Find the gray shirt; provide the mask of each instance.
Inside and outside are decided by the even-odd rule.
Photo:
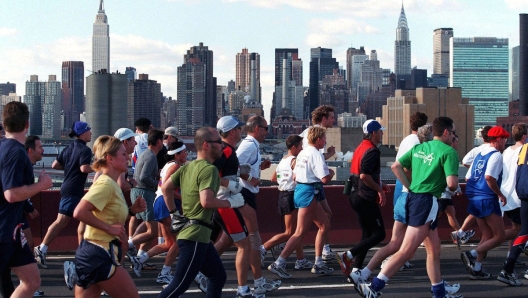
[[[142,188],[150,190],[155,192],[157,188],[159,179],[158,178],[158,165],[156,156],[151,149],[147,149],[140,155],[136,164],[136,168],[134,174],[134,178],[137,182],[137,188]]]

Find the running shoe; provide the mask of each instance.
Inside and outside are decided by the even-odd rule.
[[[155,264],[149,263],[143,263],[142,266],[142,270],[156,270],[156,268],[157,268]]]
[[[33,295],[33,297],[42,297],[44,296],[44,292],[39,290],[37,290]]]
[[[133,270],[137,277],[141,277],[141,271],[143,267],[143,264],[139,261],[138,257],[134,256],[129,256],[130,260],[130,261],[132,264],[132,266]]]
[[[321,266],[319,266],[315,264],[314,265],[311,270],[311,273],[316,274],[321,274],[325,275],[328,274],[332,274],[334,271],[334,269],[330,267],[323,263]]]
[[[305,257],[304,259],[300,260],[296,260],[295,267],[296,270],[309,269],[311,269],[312,268],[314,264],[306,259]]]
[[[260,251],[261,253],[261,267],[262,267],[266,266],[264,264],[264,262],[267,252],[266,251],[261,249]]]
[[[381,292],[377,292],[373,290],[370,286],[370,283],[367,283],[364,281],[360,282],[359,281],[358,289],[359,287],[359,293],[362,297],[369,298],[376,298],[381,296],[382,294]]]
[[[403,266],[404,269],[409,269],[413,266],[412,265],[410,262],[406,261]]]
[[[465,235],[462,237],[460,237],[460,242],[463,244],[465,244],[469,239],[475,235],[475,231],[473,230],[467,230],[466,232],[465,230]]]
[[[41,267],[45,269],[49,268],[48,267],[46,264],[46,253],[44,253],[41,251],[39,246],[36,246],[34,249],[34,256],[36,260]]]
[[[460,244],[461,246],[461,238],[459,236],[457,231],[454,231],[450,233],[452,239],[454,244],[456,244],[458,249],[460,250],[461,249]]]
[[[446,292],[445,296],[442,298],[463,298],[463,295],[459,294],[451,294]],[[434,296],[432,297],[434,298]]]
[[[461,258],[466,267],[466,270],[471,274],[473,273],[473,269],[472,269],[475,264],[476,259],[474,258],[470,252],[471,251],[466,251],[461,253]]]
[[[292,277],[292,275],[286,272],[285,265],[283,266],[278,266],[274,263],[272,263],[272,264],[268,266],[268,270],[276,274],[280,277],[284,279],[288,279]]]
[[[528,269],[524,275],[524,278],[527,279],[528,279]]]
[[[347,252],[345,251],[346,252],[338,253],[336,255],[336,259],[339,264],[344,275],[350,275],[352,269],[352,265],[354,262],[354,260],[349,258]]]
[[[194,281],[202,292],[205,293],[207,293],[207,285],[208,281],[207,277],[200,272],[199,271],[194,280]]]
[[[332,262],[336,260],[336,253],[331,250],[330,251],[330,252],[326,254],[324,253],[322,254],[322,258],[323,262]]]
[[[248,289],[248,291],[247,292],[242,294],[237,291],[235,298],[254,298],[252,297],[259,298],[265,298],[265,294],[259,294],[255,293]]]
[[[69,261],[65,261],[63,266],[64,272],[64,278],[67,288],[72,291],[76,283],[77,279],[75,268],[75,264],[73,262]]]
[[[173,273],[169,271],[167,274],[163,274],[161,271],[158,275],[156,282],[160,284],[168,284],[172,281],[173,277]]]
[[[492,277],[492,275],[491,274],[486,272],[482,269],[478,271],[474,271],[473,269],[473,273],[470,275],[470,279],[478,280],[482,280],[491,279]]]
[[[271,252],[274,259],[275,260],[279,257],[286,244],[286,242],[284,242],[282,243],[277,245],[271,248]]]
[[[512,286],[522,286],[523,284],[522,282],[518,280],[515,274],[516,273],[512,273],[508,274],[503,269],[497,278],[498,281],[505,283]]]
[[[257,294],[264,294],[267,292],[272,292],[278,289],[281,285],[281,281],[279,280],[269,280],[265,278],[263,278],[263,282],[262,280],[259,285],[255,284],[254,290],[253,292]]]
[[[458,292],[460,288],[460,284],[459,283],[451,284],[445,281],[444,280],[444,285],[446,292],[452,295],[457,293]]]
[[[361,296],[362,292],[360,292],[359,284],[365,282],[362,277],[361,275],[361,271],[360,270],[356,270],[356,271],[351,272],[349,276],[349,280],[354,284],[354,288]]]

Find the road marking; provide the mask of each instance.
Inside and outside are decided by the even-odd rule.
[[[322,285],[316,285],[296,286],[292,285],[284,287],[282,286],[277,290],[288,290],[309,289],[334,288],[339,287],[353,287],[354,285],[350,283],[346,283],[342,284]],[[157,294],[161,292],[161,290],[159,291],[139,291],[139,294]],[[238,288],[224,288],[222,292],[236,292]],[[201,293],[201,290],[197,289],[193,289],[195,290],[187,290],[186,293]]]

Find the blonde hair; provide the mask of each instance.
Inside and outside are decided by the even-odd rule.
[[[117,152],[123,145],[121,140],[112,136],[107,135],[103,135],[98,137],[94,143],[93,147],[94,157],[94,162],[92,168],[97,172],[102,170],[102,169],[107,167],[106,158],[108,155],[112,156],[116,156]]]
[[[307,135],[307,139],[309,144],[316,144],[314,143],[318,140],[317,139],[324,137],[326,132],[326,129],[322,127],[318,126],[312,126],[309,130]]]

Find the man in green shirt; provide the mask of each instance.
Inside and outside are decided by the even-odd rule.
[[[175,189],[180,188],[181,190],[183,215],[190,220],[191,224],[185,226],[178,235],[177,241],[180,251],[174,277],[169,285],[162,291],[158,297],[178,297],[186,291],[198,272],[202,272],[208,279],[207,293],[208,297],[221,297],[221,292],[226,280],[226,274],[221,260],[214,246],[209,240],[212,230],[212,216],[215,209],[220,208],[237,208],[245,204],[243,198],[239,193],[225,200],[215,198],[221,182],[217,168],[212,163],[222,156],[222,141],[218,132],[210,127],[203,127],[196,131],[194,142],[197,152],[197,159],[189,164],[177,170],[162,186],[163,197],[171,214],[177,211],[173,198]]]

